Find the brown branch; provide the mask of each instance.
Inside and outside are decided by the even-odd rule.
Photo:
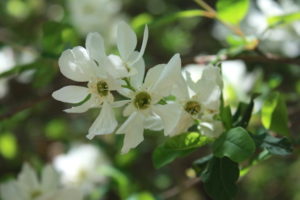
[[[174,187],[162,193],[160,196],[163,199],[169,199],[174,197],[175,196],[176,196],[182,192],[192,187],[193,187],[198,184],[201,186],[202,185],[201,182],[200,178],[194,178],[186,181],[182,184]],[[206,196],[206,194],[203,195],[207,198],[210,198]]]
[[[245,61],[246,62],[253,62],[272,63],[291,64],[299,65],[300,67],[300,59],[298,58],[290,58],[280,57],[268,54],[268,56],[262,56],[260,55],[256,56],[244,55],[232,56],[234,57],[227,56],[223,56],[219,58],[220,61],[233,60],[235,60],[240,59]],[[211,62],[217,59],[217,57],[213,55],[209,55],[205,56],[199,56],[195,58],[195,62],[201,64],[206,64]]]
[[[29,101],[19,106],[18,106],[4,114],[0,115],[0,121],[9,118],[18,113],[34,106],[37,104],[47,100],[52,96],[50,94],[46,94],[46,95],[40,97],[34,100]]]

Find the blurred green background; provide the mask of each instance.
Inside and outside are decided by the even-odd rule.
[[[60,75],[57,61],[62,51],[77,45],[83,45],[88,32],[99,32],[104,36],[109,52],[115,52],[115,29],[118,21],[123,20],[129,22],[139,36],[140,45],[144,25],[149,24],[150,36],[144,58],[149,68],[158,63],[166,63],[173,54],[181,53],[183,68],[192,64],[202,65],[209,62],[212,55],[222,55],[227,52],[229,61],[223,61],[223,72],[226,85],[224,93],[226,102],[234,107],[238,101],[249,101],[250,93],[259,92],[263,100],[271,91],[279,90],[285,98],[288,107],[289,125],[294,143],[294,153],[286,157],[273,157],[262,162],[250,169],[249,173],[240,178],[238,195],[236,199],[276,200],[283,199],[300,200],[300,177],[299,142],[300,120],[300,23],[300,0],[252,0],[247,16],[241,22],[240,28],[250,41],[246,45],[253,45],[257,40],[260,53],[245,47],[245,42],[220,22],[197,14],[200,7],[194,1],[170,0],[39,0],[0,0],[0,183],[18,175],[23,162],[29,162],[38,170],[47,163],[54,163],[57,169],[61,171],[59,157],[83,145],[92,145],[85,155],[96,153],[94,157],[83,159],[84,149],[78,155],[74,163],[84,162],[90,164],[90,168],[86,169],[84,163],[81,170],[95,170],[95,176],[99,176],[99,180],[89,180],[86,174],[76,178],[76,184],[83,186],[83,182],[94,185],[85,199],[139,199],[143,200],[162,199],[187,200],[200,199],[210,199],[203,190],[202,183],[194,179],[195,173],[191,168],[192,162],[207,153],[208,149],[203,148],[158,170],[152,164],[151,155],[154,148],[167,139],[159,132],[146,131],[144,142],[126,155],[119,154],[122,143],[122,136],[112,134],[98,137],[90,141],[85,137],[89,128],[99,111],[95,109],[83,114],[67,114],[61,111],[69,106],[52,99],[51,92],[73,82]],[[296,19],[282,23],[272,23],[272,17],[285,15],[296,12]],[[256,111],[250,125],[253,130],[260,126],[260,100],[256,104]],[[267,55],[272,54],[281,59],[268,59],[260,54]],[[124,120],[119,109],[117,113],[119,120]],[[213,8],[216,1],[207,1]],[[98,171],[99,166],[108,167]]]

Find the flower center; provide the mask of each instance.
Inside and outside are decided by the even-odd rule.
[[[40,190],[35,190],[31,192],[31,198],[34,199],[40,196],[42,193]]]
[[[200,113],[201,109],[201,105],[196,101],[188,101],[185,105],[184,107],[185,111],[192,115],[195,115]]]
[[[146,92],[142,92],[138,93],[135,97],[133,102],[136,108],[143,110],[143,109],[147,109],[149,106],[151,102],[151,96]]]
[[[96,87],[97,85],[97,90],[100,96],[107,96],[109,91],[108,88],[108,84],[104,81],[98,81]]]

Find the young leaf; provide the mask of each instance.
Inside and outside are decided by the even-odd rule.
[[[288,24],[298,20],[300,20],[300,12],[298,11],[299,12],[295,12],[283,15],[269,17],[268,19],[268,23],[270,27],[275,27],[273,26]]]
[[[253,154],[255,150],[255,143],[246,130],[241,127],[237,127],[230,130],[226,132],[222,135],[214,142],[213,147],[213,151],[214,155],[218,157],[222,157],[226,156],[230,158],[232,160],[236,162],[241,162],[243,161]]]
[[[281,135],[287,136],[289,135],[288,120],[287,113],[287,109],[284,101],[280,94],[277,91],[276,93],[272,93],[266,100],[264,103],[262,110],[262,123],[266,129],[271,130]]]
[[[250,1],[248,0],[218,0],[217,2],[216,9],[217,7],[218,18],[228,23],[237,25],[245,16],[246,15],[249,8]]]
[[[221,110],[221,118],[225,128],[227,129],[225,130],[230,130],[228,129],[232,128],[232,116],[230,106],[225,106],[227,107],[223,107]]]
[[[188,133],[182,134],[169,139],[163,144],[157,147],[153,153],[152,157],[154,165],[157,169],[171,162],[177,158],[177,157],[181,157],[186,155],[192,152],[198,148],[207,144],[212,140],[196,132],[190,132]]]
[[[266,133],[265,133],[258,135],[254,135],[254,138],[257,144],[262,148],[267,150],[270,154],[277,155],[285,156],[291,154],[293,150],[292,151],[292,146],[288,139],[286,138],[277,138],[270,135]]]
[[[238,179],[239,175],[239,171],[238,164],[232,161],[228,158],[227,157],[219,158],[213,157],[209,162],[206,168],[201,177],[204,183],[204,187],[208,194],[215,200],[232,200],[235,195],[237,191],[236,182]]]

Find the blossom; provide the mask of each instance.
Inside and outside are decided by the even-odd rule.
[[[58,173],[49,165],[43,168],[43,169],[40,181],[37,176],[37,175],[30,165],[24,163],[22,170],[17,179],[18,180],[13,180],[9,182],[2,184],[0,188],[1,190],[1,198],[4,200],[65,200],[79,200],[83,199],[82,195],[77,189],[73,188],[61,188],[60,186]]]
[[[62,182],[65,186],[69,186],[76,187],[80,188],[83,193],[88,193],[92,191],[96,184],[103,184],[107,181],[106,177],[99,172],[100,168],[104,166],[110,165],[109,161],[103,152],[98,148],[93,145],[87,144],[78,144],[80,145],[75,145],[71,148],[67,154],[61,154],[54,158],[53,164],[56,169],[61,173],[62,178]]]
[[[70,12],[70,18],[71,22],[81,35],[85,35],[91,32],[98,32],[102,34],[106,39],[112,39],[113,32],[115,28],[115,24],[118,22],[121,17],[120,10],[122,5],[122,1],[118,0],[84,0],[86,1],[78,0],[67,0],[67,7]]]
[[[122,89],[118,91],[131,100],[124,110],[123,114],[128,117],[127,119],[116,132],[118,134],[125,134],[123,146],[121,152],[126,154],[130,149],[135,147],[143,141],[143,129],[148,128],[159,130],[161,126],[155,119],[160,119],[161,112],[158,111],[164,106],[157,103],[164,97],[168,96],[174,84],[180,76],[181,64],[180,56],[177,54],[170,59],[167,65],[162,64],[154,67],[149,70],[143,83],[144,72],[138,74],[131,79],[131,89]],[[165,120],[164,129],[168,129],[167,127],[174,123],[173,117],[171,117]],[[174,116],[174,110],[167,110],[170,116]]]
[[[118,125],[113,111],[113,107],[119,107],[125,104],[127,101],[122,101],[114,102],[114,98],[110,91],[120,89],[121,85],[121,79],[126,78],[137,73],[140,69],[144,69],[144,63],[142,56],[146,45],[148,34],[147,27],[145,30],[145,36],[143,42],[141,51],[139,53],[134,51],[137,41],[135,34],[125,22],[119,24],[118,35],[118,46],[121,57],[114,55],[107,56],[105,52],[104,41],[100,34],[96,33],[91,33],[87,36],[85,48],[79,46],[63,52],[59,60],[59,65],[61,73],[69,79],[80,82],[88,82],[87,87],[77,86],[76,85],[66,86],[54,92],[52,96],[57,100],[64,102],[76,104],[82,104],[66,110],[64,111],[71,113],[81,113],[86,111],[91,108],[98,107],[102,108],[100,113],[90,128],[87,136],[90,140],[96,135],[107,134],[112,133]]]
[[[163,107],[159,110],[157,114],[161,116],[164,123],[168,120],[169,117],[166,113],[170,110],[176,110],[178,116],[173,123],[173,125],[166,131],[165,129],[165,135],[173,136],[184,132],[195,123],[195,120],[199,120],[199,128],[202,133],[211,137],[215,137],[222,133],[222,129],[220,128],[221,122],[215,123],[215,120],[213,120],[213,116],[219,113],[221,89],[222,90],[223,85],[219,68],[215,67],[205,67],[202,72],[201,78],[196,82],[193,81],[189,72],[185,81],[182,76],[179,82],[178,80],[176,85],[177,85],[172,93],[176,97],[176,101],[168,104]]]

